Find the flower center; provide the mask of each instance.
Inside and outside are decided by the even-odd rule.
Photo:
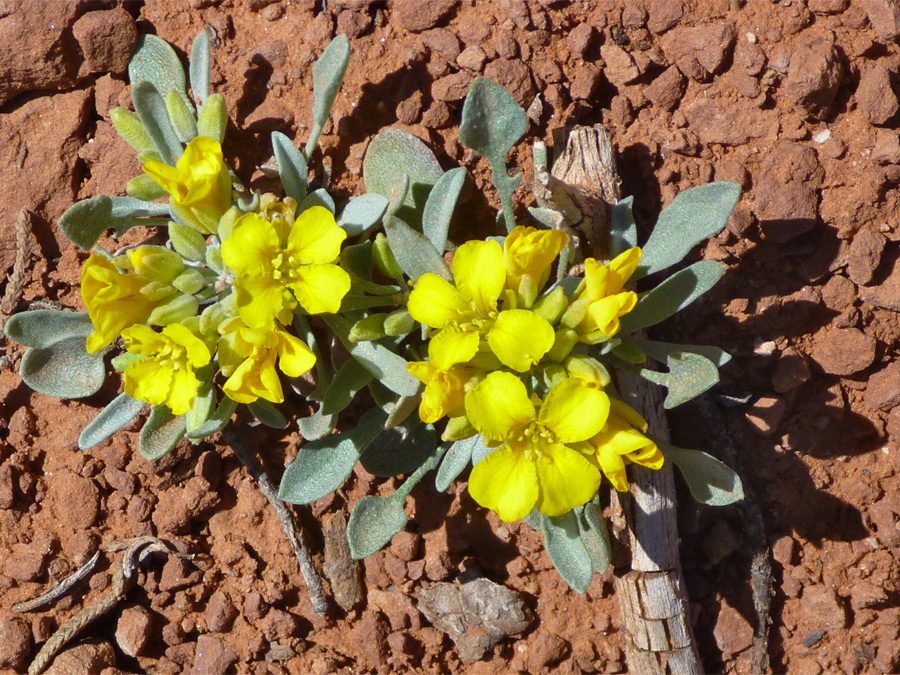
[[[525,445],[526,458],[530,461],[540,459],[543,455],[543,450],[542,446],[550,445],[556,443],[556,437],[554,433],[536,421],[524,428],[516,438],[517,441]]]
[[[297,281],[297,272],[298,262],[295,256],[286,251],[283,251],[276,254],[272,261],[273,271],[272,275],[274,279],[284,284],[288,284]]]

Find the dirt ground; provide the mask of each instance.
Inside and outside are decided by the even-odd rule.
[[[728,228],[696,254],[730,265],[717,289],[655,334],[666,341],[718,345],[734,355],[713,395],[670,414],[675,442],[733,460],[757,502],[765,532],[747,526],[748,507],[700,508],[683,491],[679,513],[682,555],[695,629],[706,672],[747,672],[755,623],[750,554],[770,548],[774,573],[769,651],[773,671],[799,674],[896,672],[900,666],[900,475],[900,362],[893,362],[900,329],[900,191],[900,9],[894,0],[749,0],[733,10],[727,0],[327,0],[278,0],[19,1],[0,5],[0,279],[13,267],[14,221],[22,207],[35,212],[36,247],[20,311],[41,300],[80,310],[79,267],[86,256],[59,234],[55,221],[75,200],[99,194],[120,195],[140,165],[109,123],[109,108],[131,102],[124,69],[138,31],[158,34],[185,56],[195,35],[206,28],[212,40],[214,90],[224,93],[233,123],[223,147],[240,176],[262,189],[273,129],[305,142],[312,101],[312,64],[336,32],[351,36],[351,65],[320,147],[339,195],[362,192],[361,164],[368,141],[385,125],[405,129],[427,141],[445,168],[465,165],[470,175],[450,238],[485,230],[498,203],[484,160],[470,157],[457,135],[462,99],[476,73],[503,83],[531,113],[532,126],[512,157],[526,173],[517,203],[530,204],[530,144],[563,125],[605,123],[612,129],[625,195],[634,195],[639,226],[646,228],[678,191],[713,180],[737,181],[746,189]],[[89,582],[45,611],[16,616],[10,608],[62,579],[110,541],[152,533],[198,555],[194,563],[176,559],[151,563],[123,605],[87,631],[88,639],[58,672],[149,673],[624,673],[612,573],[596,579],[584,597],[569,590],[552,568],[538,536],[522,523],[505,525],[473,503],[461,482],[445,496],[425,480],[412,492],[410,526],[387,549],[365,561],[367,600],[360,608],[320,618],[312,612],[281,526],[242,467],[223,443],[184,444],[155,465],[137,455],[135,428],[86,453],[76,450],[77,434],[118,391],[115,377],[90,400],[61,401],[28,391],[15,372],[21,348],[5,341],[0,399],[0,668],[20,673],[54,629],[108,589],[113,570],[105,561]],[[449,639],[426,622],[414,605],[422,588],[473,569],[524,594],[537,619],[522,637],[503,641],[480,662],[462,663]],[[362,496],[393,486],[358,470],[345,489],[300,512],[320,564],[323,546],[318,518],[345,511]],[[255,429],[253,438],[270,472],[278,478],[302,441],[298,434]]]

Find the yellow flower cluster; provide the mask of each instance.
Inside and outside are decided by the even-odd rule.
[[[290,377],[300,377],[314,366],[316,357],[307,344],[289,332],[294,310],[314,314],[337,311],[350,286],[350,276],[336,264],[345,235],[328,209],[316,206],[296,214],[297,203],[290,199],[279,201],[269,194],[261,198],[259,211],[240,214],[232,204],[231,183],[218,141],[198,136],[188,145],[174,168],[150,159],[143,169],[169,193],[173,214],[185,224],[220,241],[225,275],[187,265],[179,254],[160,246],[140,246],[113,260],[94,253],[83,266],[81,292],[95,330],[87,339],[87,350],[92,353],[106,347],[121,333],[127,351],[137,357],[124,369],[125,392],[136,399],[169,407],[176,416],[191,410],[201,383],[196,372],[215,360],[225,380],[222,389],[229,398],[244,404],[261,398],[278,404],[285,399],[278,370]],[[199,295],[209,303],[200,316]],[[162,326],[160,333],[149,326]]]
[[[553,262],[569,241],[566,233],[517,226],[502,247],[496,242],[469,242],[459,247],[453,259],[453,283],[432,274],[422,275],[410,295],[407,308],[414,319],[434,330],[428,346],[428,360],[410,363],[407,370],[425,384],[419,411],[422,420],[431,424],[449,415],[448,432],[464,435],[478,432],[494,451],[472,469],[468,489],[475,500],[508,522],[526,516],[533,507],[550,516],[562,515],[594,497],[604,474],[618,491],[627,489],[625,466],[629,461],[659,469],[664,459],[656,445],[643,434],[647,425],[634,410],[604,393],[609,378],[603,365],[586,354],[573,352],[577,344],[591,345],[608,340],[619,331],[620,318],[636,306],[637,295],[623,288],[640,261],[641,249],[630,249],[606,265],[589,258],[585,265],[585,277],[570,300],[560,286],[539,298]],[[541,377],[548,390],[542,399],[532,389],[532,382]]]

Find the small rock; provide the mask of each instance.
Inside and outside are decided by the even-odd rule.
[[[822,585],[815,585],[804,588],[801,598],[801,606],[806,617],[812,624],[839,631],[847,626],[847,612],[833,589]]]
[[[872,306],[895,311],[900,311],[900,258],[897,258],[895,253],[891,253],[891,260],[884,260],[883,265],[891,267],[882,283],[870,286],[860,286],[858,290],[860,299]]]
[[[888,416],[886,424],[886,430],[889,437],[890,438],[895,441],[900,441],[900,407],[896,407],[891,410]]]
[[[884,65],[877,63],[865,70],[860,79],[860,83],[856,91],[856,100],[859,107],[870,123],[874,125],[882,125],[886,123],[900,111],[900,103],[892,86],[892,73]]]
[[[290,646],[277,643],[273,643],[265,655],[265,660],[268,661],[282,662],[287,661],[294,657],[296,654]]]
[[[201,580],[201,572],[190,563],[182,558],[170,557],[166,562],[163,568],[159,584],[159,592],[170,592],[191,586]]]
[[[212,632],[224,632],[228,631],[232,623],[239,613],[228,594],[220,590],[211,596],[206,609],[206,621],[208,630]]]
[[[714,99],[698,96],[692,102],[682,109],[691,127],[703,143],[733,146],[743,145],[754,139],[765,137],[770,130],[772,122],[767,111],[762,111],[750,101],[742,98],[733,101]]]
[[[886,129],[880,128],[876,130],[875,142],[871,152],[871,158],[880,165],[887,166],[895,165],[900,163],[900,132],[894,129]]]
[[[723,603],[716,621],[714,632],[716,643],[724,658],[729,659],[734,655],[743,651],[752,645],[754,634],[754,629],[743,615],[733,607]]]
[[[466,96],[473,79],[472,75],[463,71],[458,72],[447,75],[433,82],[431,89],[431,95],[436,101],[449,102],[462,100]]]
[[[345,33],[349,38],[356,38],[361,36],[372,27],[374,21],[370,13],[358,11],[346,10],[338,13],[336,33]],[[279,4],[272,7],[281,7]]]
[[[650,0],[647,4],[648,19],[647,23],[647,27],[653,34],[660,34],[676,26],[683,16],[684,8],[682,0]]]
[[[864,0],[864,6],[870,22],[877,35],[884,40],[891,41],[900,35],[900,0]]]
[[[545,631],[540,631],[529,639],[527,646],[526,664],[528,672],[537,673],[546,668],[551,667],[559,663],[566,657],[570,650],[570,646],[568,642],[559,636]]]
[[[381,613],[370,609],[366,609],[357,625],[353,628],[352,639],[370,667],[380,670],[386,665],[389,652],[387,641],[388,629],[387,623]]]
[[[51,542],[44,538],[40,538],[28,544],[13,545],[11,554],[0,565],[3,574],[19,581],[35,581],[39,579],[44,571],[46,560],[51,551]]]
[[[150,641],[153,622],[153,614],[142,606],[131,606],[122,611],[116,624],[115,640],[120,649],[128,656],[135,657],[143,654]]]
[[[769,436],[776,432],[786,410],[786,405],[783,399],[773,396],[765,396],[758,399],[751,408],[747,411],[746,416],[751,425],[763,436]]]
[[[238,657],[231,648],[226,645],[216,636],[205,634],[197,638],[196,649],[191,672],[192,675],[225,675],[231,671],[232,667],[237,661]]]
[[[134,475],[128,472],[118,469],[113,466],[108,466],[103,473],[103,477],[114,490],[122,492],[129,495],[134,494],[136,487],[136,479]]]
[[[71,29],[73,34],[86,58],[79,74],[84,75],[105,72],[120,75],[126,72],[138,35],[134,20],[124,8],[113,9],[87,12],[76,21]]]
[[[460,55],[461,47],[459,40],[451,31],[443,28],[436,28],[422,33],[422,41],[434,55],[436,54],[448,61],[453,61]]]
[[[683,97],[686,87],[686,80],[676,66],[671,66],[653,80],[645,89],[645,96],[655,105],[665,110],[671,110],[675,108]]]
[[[116,665],[115,652],[111,644],[105,641],[83,643],[67,649],[56,656],[48,669],[44,671],[44,675],[72,675],[76,673],[99,673],[105,669]]]
[[[604,44],[601,48],[601,55],[605,63],[604,73],[609,82],[615,86],[620,87],[638,78],[641,74],[631,54],[615,44]]]
[[[819,118],[827,115],[838,90],[844,70],[838,54],[832,41],[814,34],[808,37],[803,33],[793,48],[788,73],[785,82],[785,92],[789,99],[810,117]]]
[[[2,617],[0,621],[0,668],[10,668],[17,672],[24,672],[31,649],[32,637],[31,629],[25,621],[17,617]]]
[[[457,64],[461,67],[476,72],[481,72],[486,60],[486,55],[483,49],[477,45],[469,45],[460,53],[456,60]]]
[[[526,107],[534,97],[535,89],[531,76],[530,68],[522,61],[518,59],[501,59],[489,62],[484,69],[484,76],[506,88],[520,106]]]
[[[420,617],[411,599],[401,591],[397,590],[384,591],[377,589],[371,589],[367,595],[368,604],[384,613],[388,620],[392,630],[397,631],[412,628],[417,631],[421,626]]]
[[[602,69],[591,63],[587,62],[576,68],[571,84],[569,92],[573,100],[589,100],[593,98],[602,81]]]
[[[421,538],[418,534],[406,530],[402,530],[395,535],[390,544],[390,551],[401,560],[405,562],[411,561],[418,555]]]
[[[398,27],[411,32],[421,32],[434,27],[453,11],[457,7],[459,0],[429,0],[429,2],[422,2],[418,0],[394,0],[391,5],[391,17],[396,23]]]
[[[587,23],[580,23],[568,33],[567,40],[570,51],[573,57],[584,59],[596,35],[593,27]]]
[[[876,340],[856,328],[835,329],[829,327],[818,333],[812,349],[811,357],[827,374],[846,376],[854,374],[867,368],[874,362],[876,353]]]
[[[778,393],[784,393],[797,387],[809,380],[810,376],[810,370],[803,355],[793,348],[788,348],[780,356],[772,381],[773,389]]]
[[[793,565],[796,548],[796,543],[792,537],[786,535],[779,538],[772,546],[772,554],[774,559],[783,566]]]
[[[837,14],[842,12],[848,8],[850,4],[850,0],[810,0],[808,6],[810,10],[818,14]]]
[[[67,469],[64,469],[48,477],[48,493],[50,497],[50,508],[58,522],[67,524],[71,528],[75,530],[86,530],[93,526],[99,514],[100,502],[100,496],[99,491],[91,479],[83,477]]]
[[[804,182],[776,183],[764,182],[757,186],[755,193],[756,214],[760,222],[760,227],[766,238],[778,243],[783,243],[807,233],[815,227],[818,216],[818,192]]]
[[[850,604],[853,609],[857,610],[875,607],[882,605],[888,602],[889,598],[888,594],[883,587],[864,580],[856,580],[850,588]]]
[[[887,241],[882,234],[872,229],[866,228],[857,233],[852,240],[848,256],[848,275],[853,282],[859,285],[866,285],[871,281],[880,263]]]
[[[711,23],[693,27],[680,26],[672,30],[661,39],[661,46],[669,62],[676,64],[681,72],[694,80],[703,81],[720,70],[727,60],[735,40],[734,27],[728,23]]]
[[[823,301],[828,308],[834,311],[840,312],[853,305],[856,300],[856,287],[850,280],[843,276],[839,275],[832,276],[822,289],[822,295]]]
[[[352,558],[346,536],[346,517],[342,511],[324,517],[323,525],[324,547],[324,572],[332,587],[332,593],[338,605],[345,611],[349,611],[363,600],[363,590],[361,576],[361,569],[359,561]]]
[[[867,406],[873,410],[881,410],[888,411],[900,405],[900,361],[896,361],[869,377],[866,387],[866,391],[864,399]]]
[[[259,628],[267,638],[271,641],[288,639],[294,635],[297,629],[297,620],[295,616],[286,611],[280,609],[272,608],[259,623]]]
[[[269,132],[290,127],[294,120],[293,112],[278,102],[270,99],[266,99],[244,118],[243,127],[255,133],[264,132]]]

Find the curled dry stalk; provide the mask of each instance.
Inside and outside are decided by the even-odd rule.
[[[320,615],[327,613],[328,606],[321,580],[307,548],[303,532],[293,513],[278,496],[278,492],[255,453],[249,447],[233,424],[229,424],[222,430],[226,442],[254,479],[274,510],[287,536],[288,540],[298,562],[307,590],[313,611]]]
[[[0,306],[0,331],[2,331],[6,318],[14,312],[16,306],[21,299],[26,281],[32,246],[32,221],[33,215],[23,208],[19,213],[15,222],[16,244],[16,251],[13,270],[9,276],[6,288]]]

